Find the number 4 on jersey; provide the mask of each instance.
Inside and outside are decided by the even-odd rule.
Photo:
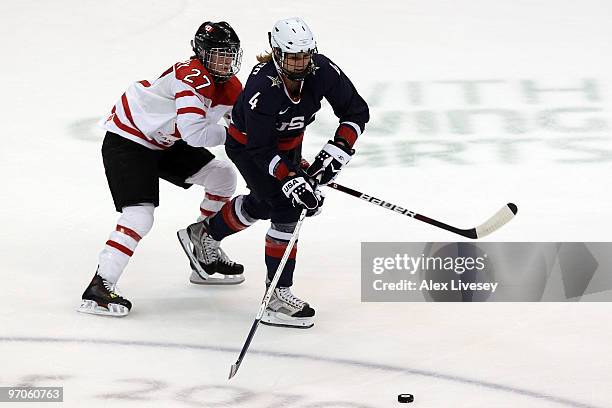
[[[250,107],[251,105],[251,110],[254,110],[258,102],[258,97],[260,94],[260,92],[256,92],[249,101]]]

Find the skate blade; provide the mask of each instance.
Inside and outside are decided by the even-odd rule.
[[[225,275],[217,273],[211,275],[206,279],[204,279],[193,269],[190,278],[190,282],[194,284],[201,285],[235,285],[243,283],[245,279],[243,274],[235,275]]]
[[[87,300],[83,299],[77,311],[83,313],[99,315],[117,317],[122,317],[127,316],[129,312],[128,308],[122,305],[110,303],[107,307],[99,306],[96,301],[91,300]]]
[[[293,328],[306,329],[310,328],[314,326],[314,317],[304,317],[298,318],[294,317],[290,317],[281,313],[266,310],[263,315],[260,321],[262,324],[270,326]]]
[[[182,229],[177,232],[177,236],[180,244],[190,261],[190,265],[192,269],[198,275],[201,280],[206,280],[210,278],[210,275],[204,271],[204,269],[200,266],[199,262],[193,254],[191,245],[191,241],[189,237],[188,233],[186,229]]]

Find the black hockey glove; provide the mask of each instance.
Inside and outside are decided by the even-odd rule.
[[[322,211],[322,207],[324,202],[325,196],[321,190],[317,187],[314,188],[314,192],[316,197],[318,201],[318,206],[316,209],[312,210],[308,210],[306,214],[307,217],[310,217],[319,215]]]
[[[335,141],[329,140],[320,152],[318,153],[313,162],[307,170],[307,175],[313,179],[317,179],[321,185],[327,185],[336,178],[343,166],[347,164],[351,160],[351,156],[354,154],[354,150]]]
[[[304,208],[308,210],[307,215],[316,211],[322,203],[322,200],[317,197],[316,189],[302,176],[296,173],[295,175],[286,177],[282,182],[282,190],[286,197],[291,199],[294,207],[299,208]]]

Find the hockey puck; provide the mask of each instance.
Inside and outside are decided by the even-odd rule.
[[[411,394],[399,394],[398,397],[398,402],[403,403],[410,403],[414,401],[414,396]]]

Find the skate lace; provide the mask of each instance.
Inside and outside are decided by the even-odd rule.
[[[103,284],[105,288],[110,292],[108,293],[113,293],[119,297],[119,298],[123,298],[116,284],[113,284],[105,279],[102,279]]]
[[[203,250],[207,259],[211,260],[212,262],[216,261],[219,257],[220,253],[219,242],[215,240],[210,236],[206,236],[203,241]]]
[[[305,302],[292,294],[289,287],[282,287],[276,289],[278,298],[294,307],[301,309]]]
[[[231,266],[235,265],[235,262],[230,260],[226,253],[219,247],[218,249],[219,261],[223,263]]]

